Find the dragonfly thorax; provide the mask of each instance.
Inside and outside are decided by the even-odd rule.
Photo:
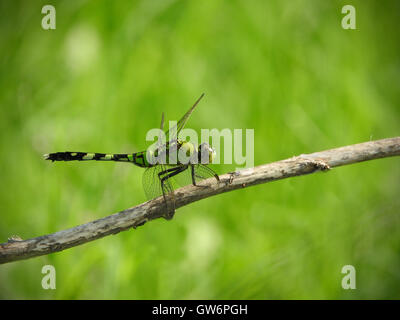
[[[198,157],[198,163],[204,164],[208,164],[213,162],[216,156],[216,151],[207,143],[203,143],[199,146]]]
[[[148,149],[148,162],[152,165],[160,164],[175,165],[199,164],[206,164],[212,163],[216,155],[215,150],[207,143],[203,143],[198,147],[194,144],[187,141],[178,140],[174,143],[168,143],[165,145],[152,151]]]
[[[184,141],[180,141],[179,151],[178,153],[179,163],[184,164],[192,163],[207,164],[212,163],[216,155],[216,151],[207,143],[203,143],[198,147],[190,142]]]

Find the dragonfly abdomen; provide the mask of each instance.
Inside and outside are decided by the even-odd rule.
[[[58,152],[54,153],[46,154],[44,156],[46,160],[57,161],[89,161],[87,160],[105,161],[130,162],[138,166],[143,167],[148,167],[148,163],[146,157],[146,152],[141,152],[130,154],[115,154],[97,153],[75,152],[68,152]]]

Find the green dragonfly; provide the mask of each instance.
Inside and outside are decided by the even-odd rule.
[[[203,93],[200,97],[179,121],[170,129],[164,132],[164,114],[162,114],[161,124],[157,143],[145,151],[128,154],[110,154],[104,153],[70,152],[70,151],[45,154],[44,159],[54,161],[90,161],[88,160],[127,162],[146,169],[143,174],[142,180],[145,193],[148,199],[152,199],[163,195],[166,208],[165,219],[171,219],[175,211],[175,199],[174,190],[180,186],[191,184],[198,187],[197,183],[202,180],[213,177],[219,183],[219,176],[207,165],[213,162],[216,155],[215,150],[207,143],[203,143],[198,146],[188,141],[179,138],[179,134],[186,124],[193,111],[204,95]]]

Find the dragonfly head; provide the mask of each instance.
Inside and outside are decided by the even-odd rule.
[[[216,151],[207,143],[203,143],[199,146],[198,161],[199,163],[203,164],[207,164],[212,163],[215,158],[216,154]]]

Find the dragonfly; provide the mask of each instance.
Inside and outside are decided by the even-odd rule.
[[[156,144],[144,151],[128,154],[76,152],[67,151],[45,154],[44,159],[53,161],[110,161],[130,163],[145,169],[142,177],[143,189],[148,200],[163,196],[164,203],[166,208],[165,219],[170,220],[174,216],[176,197],[174,191],[179,187],[191,184],[198,187],[205,187],[197,183],[205,179],[214,178],[218,184],[220,180],[218,174],[208,166],[216,158],[216,151],[206,142],[202,143],[198,146],[192,142],[181,139],[179,135],[196,107],[205,94],[202,94],[194,104],[174,126],[168,130],[164,130],[164,112],[162,116],[158,140]]]

